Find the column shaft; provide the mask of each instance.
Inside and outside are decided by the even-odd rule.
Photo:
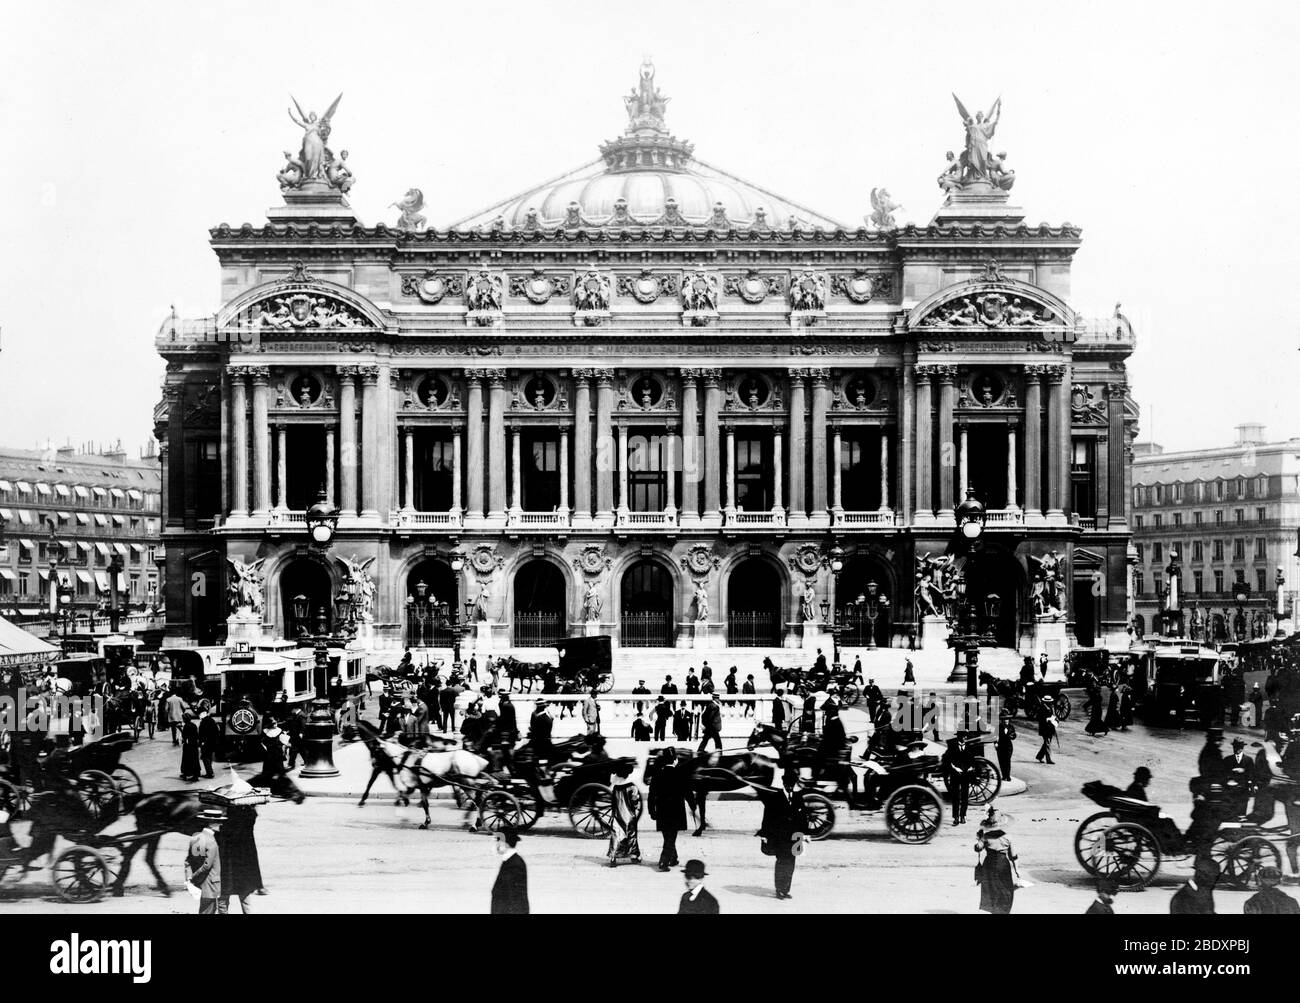
[[[1025,451],[1025,477],[1024,506],[1027,518],[1041,517],[1043,508],[1042,497],[1042,448],[1041,435],[1042,413],[1042,366],[1026,366],[1026,377],[1024,447]]]
[[[704,467],[704,520],[716,523],[721,522],[720,489],[722,469],[720,415],[721,405],[720,370],[705,370],[704,431],[705,446]]]
[[[882,427],[880,431],[880,507],[882,511],[890,509],[890,460],[889,437],[886,429]]]
[[[356,367],[340,367],[338,371],[340,380],[339,389],[340,422],[339,431],[340,494],[339,505],[343,517],[352,518],[357,515],[357,493],[358,455],[356,421],[356,392],[355,385]]]
[[[597,370],[596,428],[596,518],[607,524],[613,521],[614,507],[614,494],[613,470],[616,460],[612,421],[613,390],[612,381],[613,374],[611,370]]]
[[[1108,413],[1108,486],[1108,527],[1112,530],[1122,530],[1127,529],[1124,455],[1125,443],[1124,404],[1126,389],[1123,384],[1112,384],[1107,387]]]
[[[414,441],[413,430],[407,429],[404,435],[404,485],[402,506],[404,510],[409,512],[414,510]]]
[[[511,447],[511,511],[516,514],[522,511],[522,430],[516,425],[510,429]]]
[[[779,427],[773,430],[773,513],[780,513],[784,511],[783,501],[784,491],[784,471],[783,436]]]
[[[963,424],[960,428],[960,436],[959,455],[960,469],[959,474],[960,496],[963,500],[969,491],[968,432],[967,426]]]
[[[930,367],[917,366],[915,374],[916,384],[916,447],[915,451],[916,507],[916,521],[931,521],[933,517],[933,503],[932,480],[933,473],[932,388]]]
[[[939,384],[938,445],[939,451],[939,506],[941,518],[952,518],[954,510],[954,427],[953,418],[955,399],[954,387],[955,366],[938,366]]]
[[[1016,426],[1012,425],[1008,427],[1007,454],[1007,480],[1006,484],[1007,508],[1013,510],[1018,509],[1017,488],[1017,462],[1016,458],[1017,440]]]
[[[827,472],[828,468],[827,427],[830,395],[828,383],[829,373],[826,369],[813,369],[812,385],[811,446],[808,460],[811,464],[812,502],[810,515],[817,520],[826,521],[828,508]]]
[[[467,516],[473,519],[482,519],[484,515],[484,447],[482,378],[479,374],[469,373],[467,377],[467,433],[465,474],[468,481]]]
[[[268,423],[268,392],[267,381],[270,373],[263,366],[252,371],[252,423],[255,496],[253,515],[265,518],[271,507],[271,453],[270,430]],[[179,450],[173,457],[173,462],[180,462]]]
[[[232,448],[232,503],[230,515],[235,518],[248,516],[249,492],[248,440],[249,420],[247,412],[247,401],[246,378],[242,372],[235,370],[230,376],[231,394],[230,412]]]
[[[504,411],[506,402],[505,370],[489,370],[489,403],[487,448],[489,472],[488,495],[488,519],[505,519],[507,482],[506,476],[507,448]]]
[[[682,370],[682,418],[681,437],[682,501],[681,520],[684,525],[699,522],[699,489],[701,461],[698,437],[698,396],[697,375],[696,371]]]
[[[735,432],[734,427],[728,426],[726,430],[726,449],[724,483],[725,488],[724,505],[724,510],[728,518],[734,518],[736,510],[735,502],[736,454]]]
[[[463,486],[461,469],[462,459],[462,433],[459,427],[453,429],[453,473],[452,496],[452,513],[458,515],[463,511]]]
[[[327,426],[325,430],[325,463],[324,486],[327,505],[334,506],[335,493],[335,444],[336,438],[334,426]]]
[[[1048,376],[1047,425],[1047,515],[1052,518],[1062,518],[1064,514],[1064,503],[1061,490],[1062,482],[1062,468],[1067,458],[1061,449],[1062,430],[1061,409],[1063,367],[1049,367]]]
[[[806,402],[805,375],[803,370],[791,369],[790,373],[789,414],[789,494],[788,513],[791,521],[806,521],[805,465],[806,453]]]
[[[361,374],[363,379],[362,400],[362,434],[361,455],[362,467],[360,481],[362,500],[361,518],[374,520],[386,517],[386,513],[380,514],[381,455],[385,448],[382,438],[380,424],[381,417],[379,387],[380,369],[376,366],[361,366]]]
[[[585,371],[574,371],[574,509],[575,521],[589,521],[592,515],[591,444],[591,410],[589,374]]]
[[[843,512],[842,495],[843,442],[841,428],[837,426],[833,430],[831,457],[832,481],[832,509],[838,515]]]

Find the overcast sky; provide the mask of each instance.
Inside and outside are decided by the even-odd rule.
[[[901,219],[927,223],[942,200],[934,179],[963,136],[950,91],[974,111],[1003,96],[1003,115],[993,145],[1018,174],[1013,197],[1032,223],[1069,221],[1084,228],[1074,267],[1073,305],[1084,314],[1109,315],[1118,300],[1138,330],[1130,377],[1143,410],[1141,435],[1179,449],[1228,443],[1239,421],[1264,421],[1271,439],[1300,435],[1300,305],[1297,301],[1300,5],[1292,3],[953,3],[746,2],[436,3],[17,3],[5,0],[0,51],[0,189],[7,205],[0,251],[0,446],[121,439],[134,452],[148,439],[163,368],[152,339],[170,304],[191,317],[218,307],[218,267],[206,240],[212,224],[264,223],[266,208],[281,202],[274,174],[302,135],[285,114],[290,95],[320,112],[342,91],[330,146],[347,150],[357,181],[349,198],[364,223],[397,218],[388,204],[411,186],[423,188],[430,222],[447,223],[591,159],[627,123],[621,97],[634,85],[643,53],[653,54],[672,132],[695,143],[698,156],[855,227],[869,209],[869,188],[884,185],[905,206]]]

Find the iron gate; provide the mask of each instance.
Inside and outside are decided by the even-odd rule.
[[[565,636],[561,613],[544,611],[538,612],[516,611],[513,620],[513,645],[519,647],[552,647]]]
[[[453,634],[449,627],[440,625],[436,618],[427,615],[422,621],[412,612],[408,612],[406,617],[405,640],[405,647],[421,647],[452,648],[454,643]]]
[[[728,645],[735,647],[780,647],[780,624],[778,615],[774,612],[748,611],[730,611],[728,615]]]
[[[672,625],[667,612],[659,611],[646,611],[640,612],[624,611],[621,616],[620,629],[620,645],[624,647],[672,647],[674,642]]]

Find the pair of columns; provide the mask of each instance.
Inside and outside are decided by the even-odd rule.
[[[333,504],[336,478],[339,486],[338,504],[344,517],[357,517],[359,502],[361,518],[378,519],[387,509],[395,472],[395,437],[389,433],[393,426],[391,391],[394,375],[388,366],[337,366],[339,414],[336,439],[334,423],[325,425],[325,459],[324,482],[327,500]],[[265,366],[249,366],[230,369],[230,405],[232,518],[246,517],[265,518],[272,510],[284,511],[287,506],[287,425],[275,426],[277,460],[273,483],[272,469],[271,426],[269,422],[270,369]],[[356,417],[357,381],[361,381],[362,395],[360,443]],[[250,507],[250,437],[252,462]]]
[[[918,365],[914,367],[916,414],[916,509],[914,521],[922,523],[933,520],[937,505],[939,519],[953,519],[955,485],[951,470],[956,462],[963,495],[968,479],[965,427],[960,430],[960,442],[953,441],[956,365]],[[1046,515],[1049,520],[1063,521],[1069,498],[1071,446],[1070,371],[1067,365],[1027,365],[1024,422],[1025,474],[1024,508],[1028,519],[1044,515],[1041,460],[1044,442],[1042,386],[1047,383],[1046,434],[1048,465],[1046,484]],[[1015,499],[1015,426],[1008,431],[1008,498]],[[939,475],[937,497],[932,480],[937,458]],[[937,409],[932,389],[938,385]],[[936,424],[938,437],[936,457]]]
[[[414,429],[407,425],[403,430],[403,460],[402,511],[409,513],[416,510],[414,492],[415,468],[415,458]],[[452,443],[453,447],[452,464],[452,513],[459,516],[463,507],[462,482],[461,468],[462,464],[462,430],[458,425],[452,427]]]

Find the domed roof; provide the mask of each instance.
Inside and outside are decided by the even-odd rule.
[[[601,158],[503,201],[451,225],[456,230],[658,225],[788,229],[835,229],[843,226],[833,219],[694,158],[692,145],[668,134],[662,115],[667,100],[654,85],[654,69],[648,62],[641,67],[640,87],[625,98],[630,122],[623,136],[601,146]]]

